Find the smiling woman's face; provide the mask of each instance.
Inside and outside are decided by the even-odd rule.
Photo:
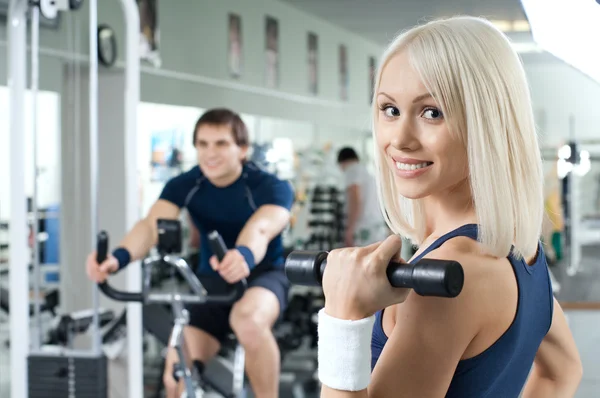
[[[456,136],[450,133],[444,116],[440,107],[428,91],[417,72],[413,69],[405,52],[402,52],[392,58],[383,70],[377,96],[377,105],[379,109],[375,125],[377,145],[385,156],[385,163],[392,171],[396,178],[397,192],[408,198],[415,199],[450,191],[455,187],[466,182],[468,176],[467,155],[463,145]]]

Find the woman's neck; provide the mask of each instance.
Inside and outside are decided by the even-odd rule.
[[[463,225],[478,222],[470,188],[467,183],[463,183],[458,186],[434,196],[429,196],[423,199],[424,212],[425,218],[425,238],[434,235],[442,235]]]

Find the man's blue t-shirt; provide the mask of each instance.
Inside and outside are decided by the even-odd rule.
[[[159,198],[171,202],[181,208],[186,208],[199,231],[201,239],[200,262],[197,273],[205,275],[215,273],[208,262],[213,254],[208,241],[208,233],[214,230],[218,231],[222,237],[229,250],[235,247],[237,238],[248,220],[258,208],[264,205],[277,205],[290,210],[294,201],[294,192],[289,182],[283,181],[276,176],[261,169],[252,162],[246,162],[243,166],[242,174],[235,182],[225,187],[218,187],[212,184],[203,174],[198,166],[168,181]],[[278,268],[282,268],[284,264],[284,251],[281,233],[269,243],[263,260],[255,267],[260,268],[271,266]]]

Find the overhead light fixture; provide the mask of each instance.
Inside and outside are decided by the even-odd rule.
[[[490,22],[500,30],[503,32],[508,32],[512,31],[512,22],[508,20],[491,20]]]
[[[587,174],[591,169],[591,165],[590,154],[587,150],[582,150],[580,153],[580,162],[577,166],[575,170],[576,174],[580,175],[578,176],[583,176]]]
[[[526,32],[530,31],[529,21],[525,20],[490,20],[491,23],[503,32],[507,33],[514,32]]]
[[[533,38],[543,49],[569,64],[600,83],[600,52],[590,47],[590,43],[600,36],[600,6],[595,2],[588,0],[521,0],[522,5],[530,24]]]
[[[512,22],[512,30],[515,32],[528,32],[531,30],[531,26],[527,20],[517,20]]]
[[[571,172],[578,176],[585,176],[591,169],[590,153],[586,150],[579,151],[576,142],[570,142],[558,149],[558,158],[557,167],[558,177],[562,179],[566,177]]]
[[[537,43],[533,42],[512,42],[512,46],[515,50],[516,52],[521,54],[526,53],[541,53],[544,51]]]
[[[565,160],[565,161],[571,158],[572,150],[572,149],[571,145],[565,144],[567,145],[563,145],[558,151],[558,155],[559,159]]]

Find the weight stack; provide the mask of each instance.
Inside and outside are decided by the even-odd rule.
[[[108,398],[108,376],[107,359],[104,355],[97,357],[90,354],[48,354],[41,353],[28,355],[28,388],[29,398]]]

